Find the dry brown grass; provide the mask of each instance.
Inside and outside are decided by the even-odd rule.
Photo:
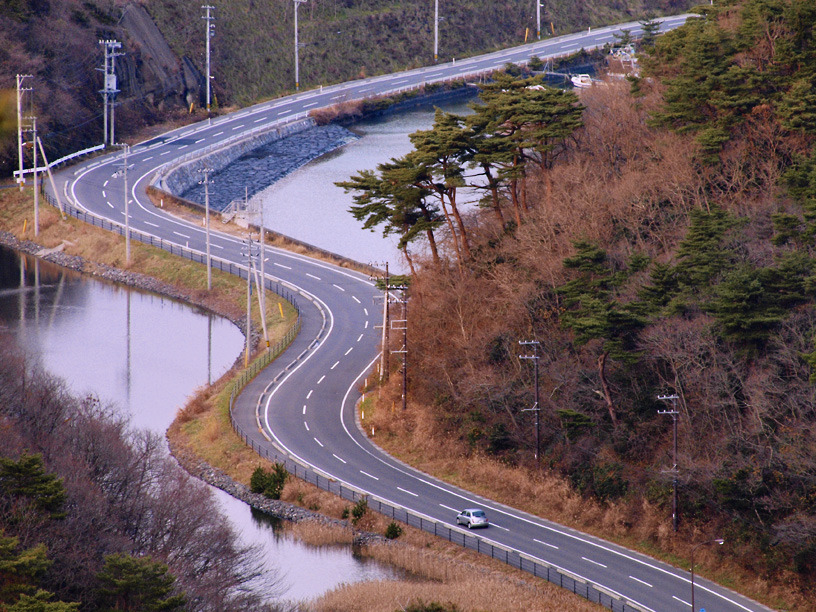
[[[309,545],[314,546],[349,545],[353,543],[354,534],[351,528],[328,524],[321,521],[308,520],[295,523],[287,523],[285,526],[286,531],[299,540]]]

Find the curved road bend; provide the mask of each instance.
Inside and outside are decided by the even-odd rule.
[[[299,460],[358,489],[451,525],[458,510],[466,506],[483,506],[493,522],[482,538],[511,547],[619,594],[646,611],[665,612],[690,609],[690,582],[688,573],[626,549],[537,518],[445,484],[404,465],[385,454],[369,442],[355,424],[354,405],[358,398],[357,388],[377,356],[379,335],[373,327],[380,322],[377,293],[368,277],[281,250],[268,249],[267,275],[301,292],[302,332],[284,355],[259,375],[238,399],[236,415],[245,431],[254,432],[255,443],[272,443]],[[362,98],[447,79],[477,74],[537,55],[542,59],[612,42],[614,32],[626,27],[636,34],[640,24],[630,23],[541,41],[484,56],[309,91],[251,107],[217,119],[174,130],[132,147],[128,160],[130,186],[130,227],[203,253],[205,246],[204,228],[179,220],[152,206],[144,192],[152,175],[167,163],[263,125],[271,125],[344,100]],[[58,188],[78,207],[124,225],[124,183],[116,171],[121,165],[121,155],[115,154],[58,172]],[[768,609],[708,581],[696,580],[695,598],[705,610],[722,612],[759,611]],[[241,241],[213,230],[211,240],[212,256],[242,264]],[[260,406],[261,389],[279,375],[280,379]],[[664,19],[664,28],[675,27],[686,20],[685,16]]]

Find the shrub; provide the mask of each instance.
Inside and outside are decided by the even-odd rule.
[[[401,526],[396,523],[397,522],[392,521],[387,527],[384,533],[385,537],[389,539],[395,539],[401,536],[403,531]]]
[[[359,500],[354,506],[351,511],[352,517],[352,523],[355,525],[361,520],[367,511],[368,507],[367,503],[367,499],[364,497]]]
[[[253,473],[250,480],[250,488],[253,493],[260,493],[271,499],[280,499],[288,474],[283,464],[279,463],[274,463],[271,473],[258,466]]]

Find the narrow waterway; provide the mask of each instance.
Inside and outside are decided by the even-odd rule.
[[[166,298],[90,278],[52,264],[0,247],[0,332],[11,335],[18,345],[50,372],[66,380],[76,394],[95,394],[104,402],[110,402],[130,416],[133,426],[163,435],[187,397],[199,386],[214,380],[229,369],[243,348],[243,336],[232,322]],[[279,598],[288,602],[316,597],[341,584],[396,576],[391,568],[358,557],[350,547],[310,547],[286,535],[278,523],[253,512],[246,504],[217,489],[212,489],[224,512],[245,543],[261,544],[268,569],[280,578]]]
[[[407,272],[407,265],[394,236],[383,237],[381,227],[366,231],[348,210],[353,203],[353,194],[346,193],[334,184],[364,170],[374,170],[378,164],[407,154],[412,148],[408,135],[418,130],[431,129],[434,117],[434,107],[421,107],[413,110],[357,123],[350,127],[360,138],[309,163],[278,181],[254,197],[261,202],[264,212],[264,225],[271,230],[334,253],[365,263],[383,264],[389,262],[393,271]],[[445,111],[463,115],[470,112],[466,102],[458,101],[439,105]],[[420,241],[413,249],[422,250],[423,246]]]

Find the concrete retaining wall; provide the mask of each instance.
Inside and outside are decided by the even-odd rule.
[[[171,194],[180,195],[203,179],[200,169],[208,168],[214,171],[221,170],[246,153],[264,145],[310,128],[315,125],[313,119],[308,118],[260,132],[234,142],[230,142],[203,155],[184,160],[170,166],[153,179],[152,184]]]

